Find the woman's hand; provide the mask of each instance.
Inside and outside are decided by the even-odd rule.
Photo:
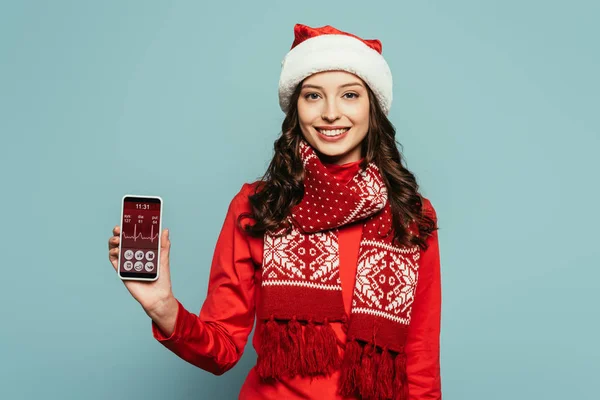
[[[167,304],[174,298],[172,291],[171,283],[169,262],[170,242],[168,229],[163,229],[161,238],[160,261],[160,269],[159,278],[155,281],[145,281],[123,280],[123,282],[133,297],[138,301],[149,316],[155,315]],[[109,259],[115,270],[118,271],[118,257],[120,249],[120,226],[117,225],[113,230],[113,236],[109,238],[108,242],[109,246]]]

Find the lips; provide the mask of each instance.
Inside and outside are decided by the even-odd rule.
[[[350,127],[344,126],[315,126],[315,129],[320,130],[318,131],[329,130],[346,129],[350,129]]]
[[[350,129],[349,127],[326,127],[328,128],[320,127],[315,127],[316,130],[320,133],[327,136],[332,137],[340,135],[344,133]]]
[[[327,129],[323,129],[323,127],[315,127],[315,129],[318,133],[320,138],[325,141],[331,142],[340,140],[345,137],[351,128],[347,127],[338,127],[342,129],[331,129],[331,127],[327,127]]]

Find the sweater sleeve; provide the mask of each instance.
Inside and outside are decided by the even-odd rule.
[[[153,336],[166,347],[187,362],[216,375],[220,375],[232,368],[240,359],[254,324],[255,306],[254,266],[247,237],[237,226],[237,218],[242,211],[245,202],[243,190],[234,197],[230,204],[214,250],[209,278],[207,296],[198,315],[190,312],[178,301],[178,311],[174,332],[167,338],[153,320],[152,323]]]
[[[440,351],[441,305],[441,281],[440,258],[437,229],[427,240],[429,247],[422,253],[418,279],[406,346],[407,360],[407,373],[409,388],[410,400],[442,400],[441,387],[440,364],[439,355]],[[436,213],[430,202],[426,200],[424,205],[438,223]]]

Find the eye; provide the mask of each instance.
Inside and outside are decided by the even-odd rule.
[[[307,99],[311,99],[313,100],[317,98],[314,97],[310,97],[313,96],[320,96],[316,93],[309,93],[304,96]]]
[[[357,98],[358,96],[358,94],[350,92],[349,93],[345,93],[344,96],[350,95],[355,97],[348,97],[351,98]]]

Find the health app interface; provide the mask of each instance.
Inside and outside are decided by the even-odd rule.
[[[120,265],[120,276],[125,277],[151,279],[157,277],[161,210],[161,200],[156,198],[125,197],[123,205],[123,219],[121,224]]]

